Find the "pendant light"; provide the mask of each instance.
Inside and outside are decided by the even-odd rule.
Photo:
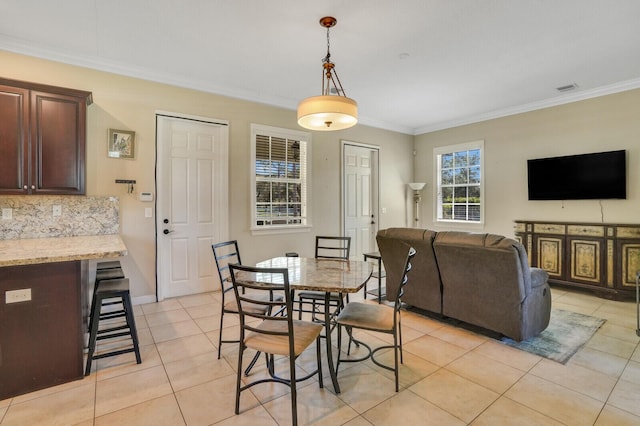
[[[298,125],[311,130],[324,131],[342,130],[354,126],[357,122],[357,102],[347,97],[335,70],[335,64],[331,62],[329,30],[338,23],[334,17],[324,17],[319,21],[321,26],[327,29],[327,54],[323,60],[322,83],[322,95],[306,98],[299,103],[297,111]]]

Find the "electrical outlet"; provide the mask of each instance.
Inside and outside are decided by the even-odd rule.
[[[5,296],[5,302],[6,304],[22,302],[28,301],[32,300],[31,293],[31,288],[24,289],[12,290],[6,291]]]
[[[53,205],[52,212],[52,214],[54,217],[63,215],[62,214],[62,209],[61,205]]]
[[[12,218],[12,208],[2,208],[2,219],[5,220],[11,220]]]

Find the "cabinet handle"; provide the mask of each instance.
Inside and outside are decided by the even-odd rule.
[[[28,188],[27,184],[26,186],[25,184],[23,187],[24,190],[27,190]]]
[[[35,185],[31,185],[31,189],[35,189]]]

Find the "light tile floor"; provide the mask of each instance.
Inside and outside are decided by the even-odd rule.
[[[543,425],[640,425],[640,352],[637,335],[635,303],[609,301],[586,294],[554,288],[552,292],[554,307],[606,318],[607,322],[588,343],[565,365],[505,346],[487,337],[409,312],[403,312],[404,364],[401,368],[401,391],[394,393],[393,373],[374,366],[370,361],[341,365],[339,375],[342,393],[336,395],[327,376],[324,389],[319,389],[316,379],[299,384],[298,408],[300,424],[347,425]],[[237,347],[231,344],[223,345],[223,359],[217,360],[217,335],[219,327],[219,293],[208,293],[134,307],[142,348],[143,363],[137,366],[132,353],[96,361],[91,376],[82,380],[0,401],[0,425],[9,425],[280,425],[291,424],[289,390],[281,384],[259,385],[242,394],[240,415],[234,414]],[[313,369],[315,353],[309,350],[297,361],[302,369]],[[223,335],[230,337],[237,333],[237,319],[227,316]],[[361,332],[358,337],[374,344],[388,341],[387,337]],[[265,374],[262,360],[253,371],[254,377]],[[391,352],[383,355],[391,360]]]

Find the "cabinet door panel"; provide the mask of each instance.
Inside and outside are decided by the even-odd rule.
[[[36,192],[45,193],[84,194],[85,143],[84,126],[86,104],[77,98],[41,92],[32,92],[32,141],[35,158],[34,180],[37,175]]]
[[[24,194],[27,176],[29,172],[28,167],[28,149],[29,133],[28,122],[29,114],[28,105],[29,99],[28,90],[0,85],[0,132],[0,194]]]
[[[640,270],[640,242],[629,240],[618,240],[618,249],[620,277],[619,289],[635,290],[635,285],[636,275]]]
[[[536,256],[536,267],[546,270],[551,278],[564,279],[563,254],[563,244],[564,238],[560,237],[544,236],[535,236]]]
[[[602,256],[604,255],[603,246],[603,240],[591,240],[570,238],[568,241],[569,248],[570,272],[569,281],[586,282],[591,284],[604,285],[602,266]]]

